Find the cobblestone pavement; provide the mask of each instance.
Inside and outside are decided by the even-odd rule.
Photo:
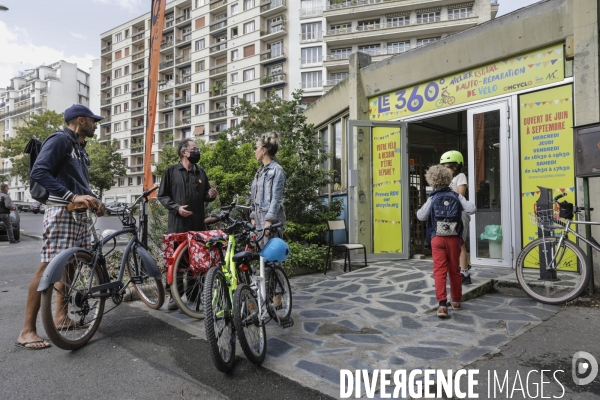
[[[463,286],[463,310],[450,310],[450,317],[442,321],[436,314],[437,305],[430,261],[406,260],[408,261],[370,263],[368,267],[347,273],[332,271],[326,275],[316,274],[292,278],[294,326],[285,330],[272,323],[267,326],[268,345],[267,356],[263,366],[333,397],[340,397],[340,369],[386,369],[445,368],[456,370],[488,354],[498,352],[499,347],[529,329],[554,315],[561,307],[540,304],[528,298],[490,292],[492,280],[510,285],[514,275],[513,269],[472,268],[473,285]],[[166,312],[166,308],[152,312],[163,314],[167,319],[178,320],[204,337],[204,322],[191,319],[179,312]],[[242,353],[238,346],[237,353]]]

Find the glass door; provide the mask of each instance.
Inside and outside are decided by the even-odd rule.
[[[471,263],[480,265],[511,266],[511,235],[510,216],[511,210],[510,203],[509,156],[508,147],[510,134],[508,122],[508,108],[506,101],[468,110],[468,140],[469,144],[468,193],[468,199],[476,205],[477,212],[471,216],[470,229],[470,251]]]

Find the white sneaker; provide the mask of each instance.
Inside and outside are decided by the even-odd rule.
[[[174,310],[178,310],[178,306],[176,302],[174,301],[173,297],[170,297],[168,304],[168,310],[172,311]]]

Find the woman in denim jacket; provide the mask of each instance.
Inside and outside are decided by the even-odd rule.
[[[256,159],[263,164],[257,172],[251,186],[251,220],[258,230],[279,222],[283,222],[283,226],[276,231],[271,232],[267,231],[262,242],[263,246],[267,243],[270,237],[282,237],[283,232],[286,220],[283,202],[283,193],[286,177],[284,170],[274,158],[279,146],[278,133],[272,132],[263,135],[257,142],[254,149]]]

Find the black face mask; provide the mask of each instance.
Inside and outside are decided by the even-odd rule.
[[[190,151],[190,155],[187,157],[189,162],[192,164],[197,164],[200,158],[200,152],[196,150],[197,151]]]

